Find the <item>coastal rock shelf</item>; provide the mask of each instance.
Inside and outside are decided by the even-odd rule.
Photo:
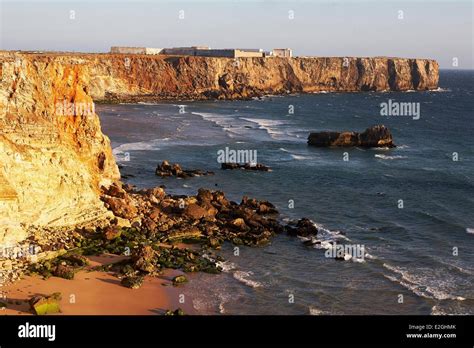
[[[98,117],[94,110],[93,101],[128,101],[174,99],[242,99],[272,94],[331,91],[435,90],[438,86],[438,63],[430,59],[375,58],[249,58],[241,59],[169,56],[55,53],[35,53],[0,51],[0,183],[0,246],[24,240],[30,233],[49,234],[57,230],[66,231],[79,226],[97,227],[113,218],[100,199],[100,189],[120,180],[120,174],[112,153],[109,139],[102,133]]]

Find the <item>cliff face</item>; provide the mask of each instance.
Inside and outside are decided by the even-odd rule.
[[[92,105],[92,99],[87,93],[87,82],[82,79],[83,66],[76,64],[74,59],[54,58],[34,59],[29,56],[2,53],[0,57],[1,68],[0,99],[0,245],[11,243],[24,239],[29,231],[38,228],[67,228],[73,226],[94,224],[110,215],[99,199],[99,185],[119,179],[119,173],[111,152],[109,141],[101,132],[98,116],[92,112],[77,115],[63,107],[68,102],[77,105]]]
[[[119,179],[119,173],[112,155],[108,138],[102,134],[98,117],[94,112],[93,100],[116,100],[120,101],[174,98],[206,99],[210,98],[237,99],[269,94],[296,92],[341,91],[421,90],[438,88],[438,64],[433,60],[386,58],[296,58],[292,59],[274,58],[250,58],[237,60],[222,58],[182,57],[94,54],[35,54],[0,52],[0,245],[23,240],[34,229],[65,229],[80,225],[96,224],[108,217],[109,213],[99,198],[99,188]]]
[[[122,100],[133,99],[138,100],[148,98],[154,99],[177,98],[202,99],[214,98],[223,99],[237,99],[272,94],[303,92],[336,91],[396,91],[436,89],[438,85],[438,65],[436,61],[423,59],[379,58],[250,58],[237,60],[222,58],[148,56],[108,55],[99,55],[88,62],[90,78],[90,92],[94,99],[99,100],[113,99]]]

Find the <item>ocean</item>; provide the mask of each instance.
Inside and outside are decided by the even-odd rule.
[[[284,221],[308,217],[318,226],[320,240],[365,248],[363,257],[341,262],[327,257],[324,249],[304,245],[300,239],[279,234],[269,246],[254,248],[225,244],[219,253],[225,258],[224,271],[220,275],[194,274],[182,291],[200,314],[474,314],[474,125],[474,71],[456,71],[442,70],[438,91],[335,93],[301,94],[268,97],[247,101],[191,101],[131,104],[97,105],[103,131],[110,137],[114,153],[126,182],[141,188],[165,185],[169,194],[195,194],[200,187],[223,190],[228,198],[240,202],[243,195],[268,200],[276,205]],[[347,130],[361,131],[375,124],[384,124],[391,130],[397,147],[392,149],[330,148],[309,147],[306,143],[310,131]],[[219,169],[218,151],[228,149],[256,151],[258,162],[271,167],[271,172],[232,171]],[[187,169],[213,170],[216,175],[182,179],[157,177],[154,173],[157,164],[166,159]],[[419,108],[419,116],[381,116],[381,103],[415,103]]]

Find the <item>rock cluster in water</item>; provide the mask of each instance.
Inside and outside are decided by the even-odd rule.
[[[369,148],[372,147],[395,147],[391,133],[388,128],[383,125],[377,125],[366,129],[364,132],[360,133],[351,131],[341,132],[327,131],[311,133],[308,138],[308,145],[319,147],[365,147]]]
[[[195,170],[186,170],[182,169],[180,165],[176,163],[172,165],[166,160],[159,164],[156,169],[154,173],[158,176],[163,177],[172,177],[170,176],[181,178],[185,178],[199,176],[210,175],[214,175],[214,172],[209,171]]]
[[[271,168],[262,164],[258,163],[254,164],[248,163],[239,164],[241,163],[222,163],[221,165],[221,169],[225,170],[229,170],[240,169],[252,171],[267,171],[265,172],[271,171]]]
[[[200,189],[196,196],[177,196],[167,195],[162,187],[138,191],[127,185],[114,184],[108,188],[104,188],[102,198],[107,208],[111,210],[118,219],[114,220],[115,225],[105,229],[107,235],[114,235],[108,230],[125,226],[130,226],[144,231],[151,236],[159,233],[165,241],[170,241],[188,239],[196,239],[207,242],[212,247],[218,246],[224,241],[230,241],[235,244],[256,245],[263,245],[269,242],[270,238],[275,234],[287,231],[286,227],[277,220],[278,212],[273,204],[267,201],[261,201],[244,196],[240,204],[227,199],[223,192]]]

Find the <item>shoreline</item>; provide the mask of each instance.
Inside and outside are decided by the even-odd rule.
[[[180,271],[169,269],[158,277],[146,277],[142,286],[138,289],[130,289],[121,285],[119,280],[110,272],[92,270],[93,267],[104,265],[124,259],[124,256],[106,255],[89,257],[91,267],[77,272],[75,278],[71,280],[55,277],[44,279],[38,276],[27,276],[18,281],[3,287],[2,291],[7,297],[6,303],[7,307],[0,311],[0,315],[33,315],[28,302],[31,297],[38,294],[45,295],[60,292],[62,296],[60,303],[61,312],[55,315],[163,315],[168,310],[183,309],[186,315],[200,314],[192,307],[192,300],[186,295],[184,304],[179,303],[180,286],[173,286],[172,281],[173,277],[184,274]]]
[[[61,293],[61,310],[64,315],[117,315],[121,314],[138,315],[164,314],[168,311],[183,310],[185,314],[200,314],[192,307],[192,301],[180,291],[180,287],[186,287],[186,282],[191,281],[195,272],[215,274],[222,272],[222,258],[214,252],[226,241],[235,245],[260,246],[267,245],[276,234],[316,236],[317,230],[309,220],[304,218],[285,225],[279,218],[279,214],[270,202],[243,197],[241,204],[228,200],[222,192],[200,189],[196,196],[170,196],[160,187],[136,191],[130,186],[117,183],[104,190],[102,198],[106,206],[115,216],[108,226],[91,230],[76,230],[61,249],[45,251],[49,257],[34,261],[22,258],[20,263],[27,271],[17,270],[15,280],[1,287],[6,307],[0,314],[10,315],[33,314],[28,301],[36,295],[49,296],[57,292]],[[42,244],[39,248],[42,252],[47,246]],[[182,276],[184,281],[175,281]]]

